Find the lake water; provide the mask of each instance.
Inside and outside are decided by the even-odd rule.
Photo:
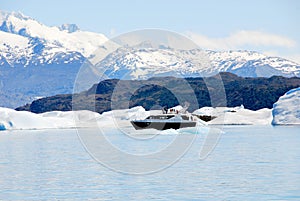
[[[289,127],[229,126],[224,128],[225,133],[221,136],[216,147],[208,157],[203,160],[199,160],[199,154],[206,136],[199,134],[186,154],[179,160],[171,166],[155,173],[144,175],[136,175],[120,173],[111,170],[105,167],[92,158],[80,141],[76,130],[55,130],[7,131],[0,132],[0,200],[300,200],[300,127],[288,126]],[[120,133],[110,133],[111,141],[116,145],[127,147],[127,152],[155,151],[156,148],[160,149],[161,144],[175,137],[171,134],[160,136],[159,140],[152,140],[146,136],[144,140],[140,140],[143,146],[134,147],[134,141],[128,144]],[[115,158],[111,156],[115,163],[127,164],[126,158]],[[180,141],[193,137],[193,134],[180,135]],[[158,161],[164,160],[164,156],[160,155],[156,160]]]

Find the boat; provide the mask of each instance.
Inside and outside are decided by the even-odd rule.
[[[147,129],[167,130],[168,129],[178,129],[188,127],[195,127],[197,122],[197,121],[191,114],[187,113],[183,113],[178,110],[172,108],[167,110],[163,109],[163,114],[155,115],[151,115],[146,118],[147,119],[139,120],[134,120],[130,121],[133,126],[136,130]]]

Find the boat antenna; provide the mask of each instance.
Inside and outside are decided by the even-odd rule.
[[[182,109],[182,113],[186,113],[187,109],[189,108],[190,104],[190,103],[186,101],[185,100],[184,105]]]

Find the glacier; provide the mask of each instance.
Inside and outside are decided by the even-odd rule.
[[[279,100],[274,104],[272,113],[273,115],[273,119],[272,124],[275,125],[292,125],[290,124],[296,125],[300,125],[300,107],[299,109],[300,103],[300,87],[291,90],[286,93],[286,94],[279,98]]]

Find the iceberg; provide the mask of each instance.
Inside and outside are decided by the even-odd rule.
[[[25,111],[16,111],[12,109],[0,107],[0,130],[12,130],[45,129],[81,128],[86,127],[93,127],[97,126],[103,128],[107,128],[112,129],[120,127],[118,126],[130,127],[129,120],[143,119],[152,114],[159,114],[163,111],[158,110],[146,111],[141,105],[130,109],[109,111],[101,114],[94,112],[85,110],[77,111],[55,111],[38,114]],[[253,111],[246,109],[243,106],[230,108],[228,107],[219,107],[215,108],[209,107],[204,107],[193,112],[193,114],[199,115],[214,116],[215,118],[208,122],[198,121],[203,125],[216,125],[220,124],[227,125],[270,125],[272,121],[272,109],[262,109],[257,111]],[[182,106],[177,106],[172,109],[182,109]]]
[[[204,107],[197,110],[192,113],[199,116],[209,116],[214,118],[212,120],[207,122],[208,125],[270,125],[272,121],[272,109],[268,109],[266,108],[255,111],[249,110],[250,109],[245,109],[243,105],[242,106],[236,107]]]
[[[107,129],[131,128],[130,120],[144,119],[150,115],[161,114],[162,110],[156,110],[146,111],[142,106],[138,106],[129,109],[108,111],[101,114],[94,112],[85,110],[77,111],[55,111],[38,114],[25,111],[16,111],[12,109],[0,107],[0,130],[11,130],[44,129],[86,128],[97,127]],[[244,106],[234,107],[204,107],[194,111],[193,114],[198,117],[201,116],[212,117],[210,121],[205,122],[199,119],[198,122],[198,126],[221,125],[279,125],[300,124],[300,111],[299,107],[300,103],[300,88],[296,88],[288,92],[275,103],[273,109],[268,109],[266,108],[254,111],[244,108]],[[182,110],[182,106],[177,106],[172,109]]]
[[[56,129],[75,128],[92,127],[99,126],[103,128],[112,128],[116,127],[116,122],[125,124],[123,123],[129,122],[129,120],[146,118],[150,113],[140,106],[138,106],[133,108],[124,110],[117,110],[113,111],[105,112],[101,114],[94,112],[85,110],[75,111],[55,111],[38,114],[33,113],[25,111],[16,111],[12,109],[0,107],[0,130],[21,130],[44,129]]]
[[[273,112],[272,110],[273,119],[272,124],[275,125],[300,125],[300,87],[291,90],[279,98],[279,99],[273,106]]]
[[[71,128],[80,126],[85,125],[89,126],[89,124],[93,119],[95,120],[101,115],[95,112],[87,111],[72,111],[64,112],[58,111],[48,112],[40,114],[37,114],[25,111],[16,111],[12,109],[0,107],[0,130],[12,130],[35,129],[42,129],[65,128]],[[76,123],[80,122],[81,124]]]

